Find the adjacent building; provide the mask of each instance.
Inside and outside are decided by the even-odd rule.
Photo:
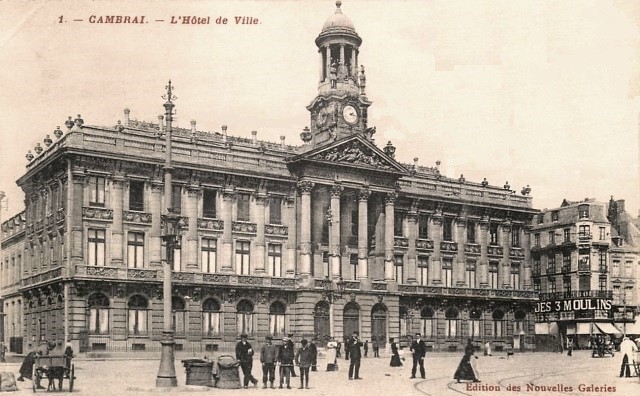
[[[16,268],[22,267],[11,284],[20,318],[10,319],[27,344],[47,339],[71,340],[79,351],[158,351],[162,332],[162,264],[167,252],[162,240],[165,209],[163,181],[165,150],[172,152],[172,207],[180,216],[181,234],[173,255],[173,318],[177,349],[197,352],[231,348],[242,332],[259,344],[267,334],[295,333],[295,339],[316,337],[321,343],[359,331],[362,338],[385,343],[390,336],[406,340],[411,333],[421,332],[432,350],[456,350],[472,337],[478,345],[492,339],[497,349],[513,344],[518,349],[534,349],[534,304],[537,300],[530,251],[530,225],[535,213],[528,187],[517,193],[509,187],[446,177],[437,168],[397,162],[391,141],[380,149],[374,140],[375,129],[367,120],[372,101],[366,95],[366,78],[359,51],[362,40],[338,3],[335,12],[328,18],[316,40],[319,68],[318,91],[308,107],[311,125],[300,133],[302,144],[295,146],[258,140],[256,130],[247,138],[234,136],[225,125],[213,132],[198,131],[195,120],[188,129],[172,128],[171,146],[166,144],[164,119],[148,122],[134,120],[127,108],[123,120],[108,126],[87,125],[79,115],[30,152],[25,173],[17,181],[25,194],[25,212],[19,216],[21,233],[16,235]]]
[[[592,199],[576,202],[564,200],[559,208],[543,211],[536,216],[531,232],[532,238],[531,254],[533,265],[533,288],[540,293],[540,301],[536,307],[536,333],[540,335],[538,345],[552,342],[546,336],[550,334],[557,343],[564,342],[568,336],[576,340],[579,346],[587,347],[590,336],[596,334],[622,335],[629,324],[631,332],[638,304],[637,291],[639,257],[636,243],[639,234],[628,215],[624,211],[624,201],[598,202]]]

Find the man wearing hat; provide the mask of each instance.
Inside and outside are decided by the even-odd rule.
[[[291,389],[290,384],[290,377],[291,369],[293,366],[294,357],[294,353],[292,343],[290,343],[288,337],[284,336],[282,344],[279,347],[276,360],[280,363],[280,384],[279,388],[282,389],[285,381],[286,380],[287,389]]]
[[[361,355],[361,351],[362,343],[359,339],[359,333],[356,331],[354,331],[353,336],[345,347],[348,351],[348,357],[350,361],[350,365],[348,373],[349,379],[361,379],[359,376],[359,371],[362,353]]]
[[[254,352],[250,344],[248,343],[246,334],[242,334],[241,339],[236,346],[236,359],[238,360],[243,373],[244,388],[248,387],[249,382],[252,382],[254,386],[257,386],[257,380],[251,375],[253,360],[253,356]]]
[[[261,351],[260,360],[262,364],[263,378],[263,389],[267,389],[267,379],[270,383],[270,388],[275,388],[274,384],[275,376],[275,369],[277,353],[277,348],[272,342],[273,337],[269,334],[266,338],[266,344],[262,347]]]

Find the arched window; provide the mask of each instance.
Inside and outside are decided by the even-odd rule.
[[[253,313],[254,309],[253,305],[250,301],[246,300],[241,300],[236,307],[236,320],[237,330],[239,334],[253,334]]]
[[[457,337],[458,333],[458,327],[459,323],[458,316],[459,314],[457,309],[451,307],[445,311],[445,337],[449,338],[453,338]]]
[[[129,299],[128,306],[128,331],[129,335],[146,335],[148,330],[148,300],[144,297],[140,295],[134,295]]]
[[[186,332],[187,322],[187,313],[185,303],[183,299],[176,296],[172,296],[172,322],[174,331],[176,336],[184,336]]]
[[[220,334],[221,312],[220,305],[214,298],[209,298],[203,302],[203,336],[212,336]]]
[[[427,306],[427,307],[422,308],[420,315],[421,317],[421,332],[425,339],[430,338],[436,338],[436,324],[435,313],[432,308]]]
[[[271,334],[275,337],[284,335],[286,331],[286,323],[285,319],[286,307],[282,302],[277,301],[271,304],[269,312],[269,330]]]
[[[468,336],[472,338],[481,338],[481,322],[482,310],[476,307],[472,307],[469,312],[469,332]]]
[[[109,309],[110,303],[108,297],[101,293],[97,293],[89,296],[87,304],[89,311],[89,319],[88,330],[89,334],[109,334]]]
[[[492,314],[493,324],[493,332],[494,337],[502,337],[504,334],[505,321],[503,320],[504,318],[504,314],[503,310],[495,309]]]

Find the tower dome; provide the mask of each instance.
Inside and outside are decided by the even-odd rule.
[[[341,30],[346,29],[355,32],[355,28],[351,20],[341,12],[341,6],[342,2],[339,0],[336,3],[336,9],[335,13],[328,18],[324,24],[322,30],[323,33],[328,31],[337,30]]]

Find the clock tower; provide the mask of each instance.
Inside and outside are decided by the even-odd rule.
[[[335,13],[328,18],[315,42],[318,48],[320,69],[317,97],[307,107],[310,113],[311,123],[310,133],[302,140],[308,140],[312,147],[322,146],[344,137],[360,133],[370,139],[374,129],[367,126],[367,110],[371,103],[366,97],[365,92],[366,79],[363,66],[358,64],[359,48],[362,41],[350,19],[343,14],[341,8],[342,2],[337,0]]]

